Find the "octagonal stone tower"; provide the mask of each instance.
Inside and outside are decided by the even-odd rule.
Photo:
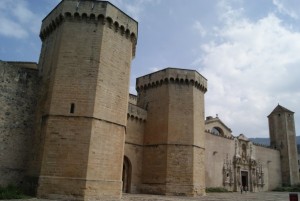
[[[127,117],[127,111],[129,87],[129,78],[131,61],[134,56],[137,38],[137,22],[110,3],[105,1],[87,0],[83,1],[73,0],[63,0],[43,21],[40,36],[43,41],[39,64],[39,73],[42,79],[41,84],[41,91],[38,108],[36,141],[40,146],[35,148],[35,156],[30,167],[29,176],[38,178],[38,186],[37,193],[39,197],[73,200],[100,200],[117,199],[121,198],[122,179],[121,181],[124,150],[124,141]]]
[[[169,68],[138,78],[136,84],[138,95],[138,106],[147,109],[147,122],[145,127],[144,142],[143,171],[142,180],[143,184],[142,188],[145,193],[149,193],[171,195],[183,195],[192,196],[205,194],[205,181],[204,158],[205,145],[204,122],[204,94],[207,90],[207,80],[197,72],[193,70],[189,70],[170,68]]]

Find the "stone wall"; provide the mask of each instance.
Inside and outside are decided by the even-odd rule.
[[[235,186],[234,182],[240,182],[239,173],[235,173],[234,166],[235,146],[235,140],[232,138],[228,138],[216,135],[210,133],[206,133],[205,167],[206,175],[206,187],[224,187],[224,169],[225,163],[229,163],[234,177],[231,186],[226,186],[227,189],[234,191],[239,190],[239,185]],[[249,157],[251,153],[252,154],[251,158],[256,161],[255,167],[259,168],[262,167],[263,177],[260,181],[263,185],[254,185],[258,187],[248,190],[255,191],[266,191],[271,190],[281,185],[281,177],[280,158],[280,154],[278,150],[256,145],[253,145],[252,151],[248,150]],[[251,187],[252,178],[250,174],[250,170],[244,169],[247,165],[240,170],[248,171],[249,176],[248,181]]]
[[[129,103],[132,103],[130,104],[136,105],[137,103],[137,96],[132,94],[129,94]]]
[[[131,176],[130,187],[127,192],[134,193],[138,193],[141,191],[140,189],[142,181],[142,174],[143,152],[143,147],[144,129],[146,121],[142,119],[137,118],[136,116],[132,116],[128,115],[126,131],[125,140],[125,145],[124,156],[127,157],[130,162],[131,166],[131,171],[129,176]]]
[[[264,180],[265,184],[262,190],[265,191],[269,191],[273,189],[282,185],[281,172],[281,165],[280,152],[277,150],[260,146],[255,146],[257,162],[259,160],[262,165],[264,173]]]
[[[223,187],[223,171],[224,161],[225,161],[227,157],[232,162],[235,151],[235,147],[234,140],[220,136],[215,135],[208,133],[207,132],[205,136],[206,138],[205,161],[205,168],[206,176],[205,174],[206,183],[206,187]]]
[[[0,104],[2,110],[0,114],[0,186],[23,184],[27,161],[31,161],[27,174],[39,181],[38,196],[59,199],[97,200],[110,199],[117,200],[121,197],[122,181],[122,170],[126,160],[129,187],[126,192],[137,193],[142,192],[158,194],[195,196],[205,194],[205,187],[223,187],[226,183],[224,169],[226,163],[232,166],[233,160],[243,163],[241,168],[233,174],[240,174],[248,171],[247,175],[262,167],[263,178],[260,182],[259,190],[270,190],[282,185],[281,163],[288,159],[294,159],[294,123],[288,125],[287,142],[281,146],[290,147],[282,161],[278,150],[254,145],[243,136],[239,139],[231,137],[231,129],[216,118],[205,128],[211,130],[216,127],[223,129],[222,136],[204,132],[204,94],[207,90],[207,80],[197,72],[192,70],[169,68],[141,77],[137,79],[137,90],[140,96],[128,95],[130,67],[131,60],[135,55],[137,31],[137,22],[108,2],[104,1],[88,1],[64,0],[43,20],[40,36],[43,42],[38,71],[37,64],[28,62],[0,62]],[[292,168],[292,180],[298,180],[298,169]],[[234,180],[235,186],[243,178],[241,174],[239,178]],[[228,190],[237,190],[231,183]],[[239,145],[247,145],[244,152]],[[284,167],[286,174],[291,168]]]
[[[30,148],[32,147],[32,140],[34,133],[34,123],[37,93],[38,89],[38,81],[37,64],[29,62],[4,62],[0,61],[0,106],[1,104],[0,120],[0,186],[5,186],[9,184],[18,185],[22,183],[30,152]]]

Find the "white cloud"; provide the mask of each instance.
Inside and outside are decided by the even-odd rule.
[[[194,29],[198,32],[201,37],[204,37],[206,35],[206,31],[204,27],[202,26],[201,22],[197,21],[196,20],[193,26]]]
[[[135,87],[136,86],[130,85],[129,92],[129,93],[133,94],[137,94]]]
[[[273,0],[273,3],[277,8],[280,13],[290,16],[290,17],[295,19],[299,19],[299,15],[298,14],[300,11],[299,5],[299,1],[297,0],[290,0],[286,1],[280,0]]]
[[[122,10],[134,19],[139,21],[140,23],[141,21],[141,17],[143,14],[143,12],[147,6],[152,5],[157,5],[161,3],[161,0],[111,0],[109,1]]]
[[[8,37],[13,37],[21,39],[26,37],[28,36],[28,32],[19,24],[6,18],[0,16],[0,25],[1,29],[0,30],[0,34],[5,36]]]
[[[266,117],[272,110],[278,102],[284,106],[292,110],[298,109],[296,100],[300,98],[300,94],[298,77],[300,73],[300,58],[298,54],[300,51],[300,33],[289,29],[276,15],[271,13],[264,17],[256,21],[251,21],[242,14],[241,9],[235,10],[226,4],[224,13],[220,16],[226,16],[223,26],[217,27],[214,39],[201,46],[204,55],[196,59],[193,63],[202,65],[201,72],[208,80],[208,91],[206,95],[206,115],[219,114],[219,117],[232,128],[235,135],[247,131],[246,136],[259,136],[268,137],[268,132],[267,121]]]
[[[28,3],[26,0],[11,1],[9,0],[1,0],[0,3],[0,21],[1,27],[0,34],[7,37],[11,37],[21,39],[27,38],[31,33],[36,34],[40,33],[39,32],[40,26],[41,25],[42,15],[39,15],[35,13],[29,8]]]
[[[218,11],[220,21],[227,24],[228,25],[232,23],[235,19],[238,19],[242,17],[244,13],[244,9],[243,8],[239,8],[233,9],[231,5],[227,3],[229,2],[225,0],[222,0],[218,2],[217,6],[219,9],[219,13]],[[234,3],[234,0],[233,1]],[[237,1],[238,3],[238,0]]]
[[[27,7],[26,3],[23,1],[21,1],[14,5],[11,5],[12,9],[12,13],[17,19],[20,23],[26,23],[31,22],[31,20],[35,18],[35,16]]]
[[[143,8],[140,4],[133,5],[127,4],[126,6],[125,4],[125,9],[129,14],[131,17],[137,20],[138,20],[141,12],[142,12]]]
[[[157,67],[154,67],[150,68],[151,73],[152,72],[155,72],[161,70],[161,68]]]

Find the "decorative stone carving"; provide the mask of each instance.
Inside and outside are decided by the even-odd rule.
[[[264,183],[264,175],[262,167],[262,164],[261,164],[256,161],[255,148],[252,142],[247,139],[242,133],[240,136],[234,139],[235,141],[235,155],[233,158],[233,175],[235,175],[234,182],[235,180],[234,186],[234,190],[238,190],[241,184],[242,185],[248,188],[248,190],[254,192],[259,190],[263,187]],[[224,182],[224,186],[225,184],[227,182]]]
[[[264,173],[262,168],[262,164],[260,163],[259,162],[256,168],[256,176],[257,186],[259,187],[263,187],[264,185]]]
[[[224,158],[223,171],[223,186],[228,190],[232,191],[233,189],[232,190],[234,183],[234,179],[233,168],[231,160],[228,159],[228,153],[225,160]]]

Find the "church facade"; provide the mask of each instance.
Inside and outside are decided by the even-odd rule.
[[[136,83],[137,95],[129,94],[130,64],[135,55],[138,32],[138,23],[109,2],[90,0],[83,1],[73,0],[63,0],[43,20],[40,35],[42,46],[39,63],[29,62],[8,62],[0,61],[0,103],[2,110],[0,114],[0,142],[1,148],[0,159],[0,185],[4,186],[9,184],[20,185],[28,191],[44,198],[78,200],[120,200],[122,192],[188,196],[205,195],[205,187],[223,187],[230,191],[239,191],[241,187],[252,192],[267,191],[283,185],[292,185],[298,183],[299,177],[297,159],[296,137],[293,112],[279,105],[268,115],[271,141],[270,146],[259,145],[252,142],[244,135],[234,136],[230,128],[217,117],[205,117],[204,98],[207,88],[207,79],[195,70],[168,68],[137,78]]]

